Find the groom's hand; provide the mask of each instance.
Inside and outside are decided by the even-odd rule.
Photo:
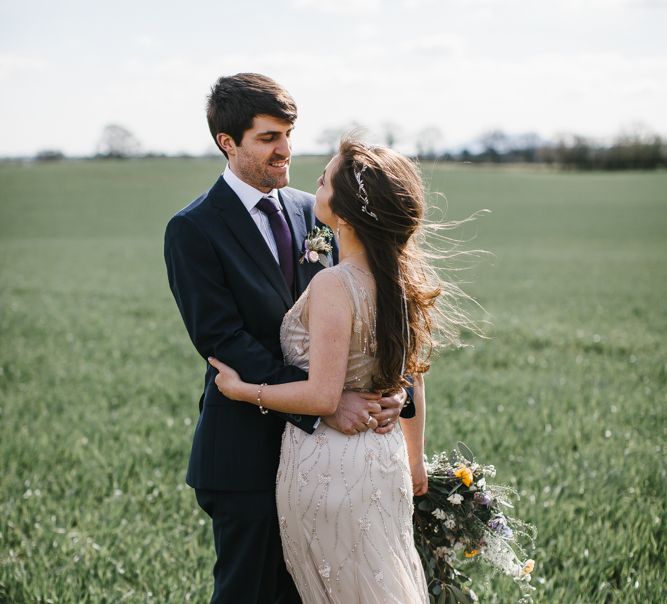
[[[343,392],[336,413],[321,419],[330,427],[349,436],[371,429],[376,429],[378,425],[376,418],[377,414],[383,412],[380,404],[381,394],[373,392],[361,392],[348,390]]]
[[[397,393],[380,398],[379,403],[382,409],[379,413],[375,414],[375,418],[378,424],[374,431],[379,434],[385,434],[391,432],[394,428],[407,398],[407,392],[402,387]]]

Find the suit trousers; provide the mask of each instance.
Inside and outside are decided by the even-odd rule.
[[[215,588],[210,604],[301,604],[297,590],[286,568],[283,557],[276,506],[275,491],[233,492],[195,489],[196,497],[200,506],[211,518],[217,559],[213,570]]]

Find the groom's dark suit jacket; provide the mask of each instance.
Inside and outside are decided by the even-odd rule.
[[[170,285],[188,332],[201,357],[215,356],[238,371],[244,381],[252,383],[283,383],[306,379],[307,375],[301,370],[283,364],[279,333],[283,317],[317,272],[323,268],[320,263],[298,263],[306,235],[316,224],[313,208],[314,196],[288,187],[279,190],[279,197],[292,232],[294,245],[295,291],[289,291],[278,265],[248,211],[221,176],[211,189],[175,215],[167,225],[164,251]],[[275,486],[281,436],[286,419],[311,433],[318,418],[310,416],[289,416],[271,412],[264,416],[256,406],[228,399],[219,392],[214,382],[217,372],[208,365],[205,377],[204,391],[199,403],[200,414],[195,432],[186,480],[189,485],[197,489],[233,491],[273,490]]]
[[[282,188],[278,193],[293,237],[295,282],[293,291],[289,291],[278,265],[247,209],[221,176],[211,189],[175,215],[167,225],[164,251],[170,285],[188,332],[201,357],[214,356],[238,371],[244,381],[252,383],[284,383],[306,379],[308,375],[297,368],[283,365],[279,334],[283,317],[317,272],[324,267],[319,263],[299,263],[305,237],[317,224],[313,210],[314,196],[291,188]],[[279,457],[281,436],[286,420],[311,433],[319,418],[275,413],[261,414],[256,406],[228,399],[219,392],[214,382],[217,372],[207,364],[203,394],[199,402],[200,416],[196,427],[186,480],[195,489],[223,491],[274,490]],[[414,416],[414,405],[410,405],[400,414],[405,417]]]

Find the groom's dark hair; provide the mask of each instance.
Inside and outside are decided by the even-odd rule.
[[[252,127],[253,120],[258,115],[268,115],[293,124],[297,118],[297,107],[291,95],[279,84],[269,77],[254,73],[240,73],[235,75],[220,77],[213,86],[207,100],[207,118],[210,131],[218,147],[217,134],[222,133],[230,135],[238,146],[240,145],[244,132]],[[227,158],[226,151],[221,150]]]

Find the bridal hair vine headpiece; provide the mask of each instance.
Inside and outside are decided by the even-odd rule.
[[[371,217],[376,221],[378,221],[377,215],[369,209],[369,201],[362,176],[368,165],[363,165],[362,169],[357,169],[357,164],[355,163],[353,167],[353,172],[358,185],[357,197],[361,200],[362,207],[362,211]]]

